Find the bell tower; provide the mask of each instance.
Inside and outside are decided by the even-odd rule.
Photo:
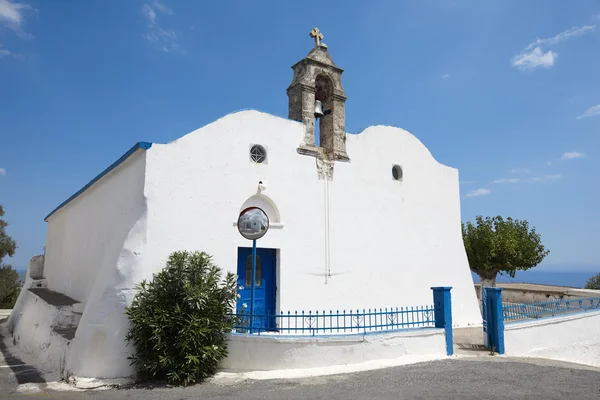
[[[293,79],[287,90],[289,101],[289,118],[303,123],[305,132],[304,139],[297,149],[298,153],[312,156],[325,161],[350,161],[346,152],[345,113],[345,103],[346,97],[342,84],[341,77],[343,70],[337,67],[329,54],[327,45],[321,42],[323,35],[318,28],[314,28],[309,34],[315,41],[315,46],[304,59],[292,66],[294,72]],[[319,143],[315,143],[315,125],[319,126],[320,138]]]

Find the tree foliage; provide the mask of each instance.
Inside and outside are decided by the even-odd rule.
[[[600,273],[598,273],[598,274],[589,278],[586,283],[585,288],[585,289],[589,289],[600,290]]]
[[[229,315],[234,308],[237,298],[235,274],[227,273],[223,280],[220,268],[213,264],[211,256],[204,252],[194,252],[178,251],[170,255],[166,268],[154,276],[151,282],[143,281],[138,287],[138,291],[126,313],[130,321],[130,328],[126,337],[127,342],[132,343],[136,353],[130,358],[141,380],[166,380],[170,383],[187,385],[202,381],[216,372],[219,363],[227,354],[227,346],[226,333],[232,330],[232,320]]]
[[[473,272],[477,273],[485,284],[494,286],[497,273],[502,273],[514,277],[517,270],[525,270],[535,267],[549,254],[549,250],[545,249],[541,241],[541,237],[534,228],[529,229],[529,223],[525,220],[514,220],[510,217],[505,219],[500,216],[483,218],[482,216],[476,216],[476,224],[469,222],[462,224],[462,232],[464,244],[468,259],[470,268]]]
[[[15,241],[10,237],[6,233],[5,229],[8,223],[1,218],[5,213],[1,204],[0,207],[0,264],[3,258],[7,256],[12,257],[17,247]]]
[[[20,290],[19,274],[9,265],[0,265],[0,309],[12,309],[18,297]]]
[[[0,205],[0,308],[5,308],[9,309],[13,307],[18,297],[20,286],[18,273],[9,265],[3,264],[2,260],[7,256],[12,257],[17,247],[15,241],[7,234],[5,229],[8,224],[6,221],[1,218],[5,214],[2,205]]]

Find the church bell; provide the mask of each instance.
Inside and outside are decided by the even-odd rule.
[[[315,107],[314,114],[315,118],[319,118],[324,116],[324,114],[322,110],[322,106],[321,101],[317,100],[315,100]]]

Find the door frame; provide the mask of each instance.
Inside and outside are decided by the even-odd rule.
[[[280,300],[279,296],[280,278],[280,248],[264,247],[257,247],[257,256],[260,255],[261,250],[272,252],[273,262],[273,271],[274,277],[272,285],[272,303],[270,303],[273,307],[272,315],[278,315],[280,312]],[[239,274],[238,274],[240,267],[240,251],[243,249],[252,253],[252,246],[236,246],[236,274],[238,278],[238,286],[239,284]],[[279,322],[276,317],[271,329],[266,329],[269,331],[278,329]],[[236,313],[239,312],[239,299],[236,303]],[[263,272],[262,276],[264,277],[264,265],[263,268]],[[245,266],[241,267],[245,269]],[[246,278],[244,275],[244,281]],[[266,278],[265,283],[266,285]]]

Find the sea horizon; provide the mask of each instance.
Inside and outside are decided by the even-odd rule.
[[[588,279],[600,272],[600,266],[596,270],[586,271],[580,270],[576,271],[572,270],[547,270],[543,269],[539,270],[532,269],[525,271],[517,271],[514,278],[507,275],[497,274],[496,283],[523,283],[538,284],[556,286],[561,286],[575,288],[584,288]],[[480,283],[479,276],[472,272],[473,283]]]

